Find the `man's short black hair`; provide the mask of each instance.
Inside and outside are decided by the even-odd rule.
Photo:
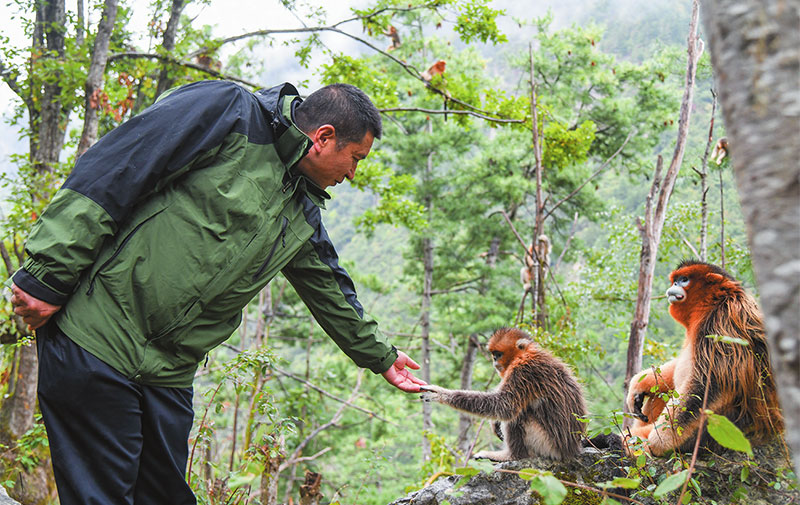
[[[295,110],[295,122],[302,131],[308,133],[313,131],[322,125],[329,124],[334,127],[339,148],[353,142],[361,142],[368,131],[377,139],[381,137],[382,131],[382,124],[379,112],[366,94],[358,88],[350,84],[336,83],[324,87],[309,95]]]

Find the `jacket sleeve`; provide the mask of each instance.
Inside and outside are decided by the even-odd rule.
[[[316,222],[316,230],[312,238],[303,245],[301,249],[282,271],[323,329],[346,355],[350,357],[358,366],[369,369],[375,373],[381,373],[389,369],[397,358],[397,352],[380,331],[376,322],[364,314],[363,309],[357,298],[353,283],[347,273],[338,263],[338,256],[321,222]]]
[[[33,227],[25,246],[28,257],[21,268],[13,277],[14,283],[30,294],[49,303],[61,305],[68,299],[82,272],[93,263],[104,240],[115,233],[138,202],[192,168],[201,166],[219,150],[225,137],[232,131],[245,127],[242,118],[247,91],[235,84],[221,81],[207,81],[190,84],[176,89],[144,111],[105,135],[79,158],[72,172]]]

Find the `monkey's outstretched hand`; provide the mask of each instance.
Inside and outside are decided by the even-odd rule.
[[[422,391],[421,398],[423,402],[436,402],[440,401],[440,395],[447,390],[438,386],[432,385],[425,385],[420,387],[420,391]]]
[[[382,374],[386,381],[401,390],[407,392],[419,392],[422,385],[426,385],[426,382],[414,376],[406,367],[407,366],[412,369],[418,369],[421,367],[417,363],[402,351],[398,351],[398,357],[390,368]]]

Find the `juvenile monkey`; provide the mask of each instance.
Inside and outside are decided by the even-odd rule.
[[[576,416],[584,416],[586,411],[581,387],[566,365],[533,342],[527,334],[515,328],[502,328],[497,330],[489,340],[488,349],[492,353],[494,365],[501,377],[501,383],[495,391],[487,392],[445,389],[434,385],[422,386],[424,401],[435,401],[475,415],[499,421],[499,430],[495,427],[505,446],[501,451],[480,451],[473,457],[501,461],[507,461],[539,456],[560,460],[575,456],[581,452],[585,426]]]

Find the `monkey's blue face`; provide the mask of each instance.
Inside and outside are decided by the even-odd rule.
[[[683,301],[686,297],[687,294],[685,289],[690,284],[690,280],[688,276],[682,275],[676,277],[672,285],[666,292],[667,297],[670,304]]]

